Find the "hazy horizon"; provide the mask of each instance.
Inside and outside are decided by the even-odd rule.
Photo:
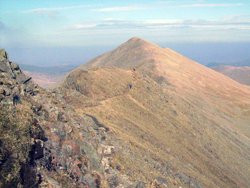
[[[70,65],[77,65],[85,63],[94,58],[117,47],[119,44],[115,45],[109,46],[69,47],[55,47],[39,48],[21,47],[5,48],[8,52],[10,60],[23,64],[41,66],[47,66]],[[159,44],[160,46],[172,49],[200,63],[206,65],[210,63],[234,63],[249,60],[250,56],[249,52],[250,50],[250,43],[246,42],[220,43],[204,43],[177,43]]]
[[[246,0],[241,0],[236,2],[232,0],[197,0],[165,1],[159,0],[152,2],[147,0],[131,1],[89,1],[75,0],[73,1],[59,0],[51,1],[47,0],[41,1],[19,0],[2,0],[0,3],[0,47],[7,50],[12,60],[21,63],[38,65],[43,66],[49,65],[70,64],[81,64],[95,57],[116,47],[130,38],[136,36],[155,43],[163,47],[169,47],[203,64],[212,62],[239,61],[250,59],[249,51],[250,47],[250,2]]]

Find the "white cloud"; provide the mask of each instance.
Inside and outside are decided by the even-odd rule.
[[[75,30],[73,29],[78,30],[85,29],[89,29],[97,27],[97,24],[75,24],[77,25],[73,25],[71,29],[72,29]]]
[[[233,7],[238,6],[242,6],[245,4],[239,3],[230,3],[232,4],[228,3],[198,3],[196,4],[189,4],[177,5],[177,7],[189,7],[193,8],[191,7],[195,8],[208,7],[212,8],[213,7]]]
[[[61,7],[43,8],[38,8],[30,9],[22,11],[22,13],[29,13],[44,14],[55,13],[62,10],[70,10],[75,9],[88,8],[91,6],[85,5],[76,5],[78,6],[73,6]]]
[[[93,22],[84,22],[79,24],[75,24],[68,27],[67,30],[89,30],[87,29],[96,30],[101,30],[112,29],[116,30],[127,29],[140,29],[144,30],[151,29],[156,29],[179,28],[192,28],[196,29],[201,28],[212,28],[216,29],[231,28],[237,29],[240,28],[250,28],[250,19],[246,19],[244,16],[242,19],[238,18],[237,19],[233,18],[229,19],[211,20],[207,20],[195,19],[191,20],[171,19],[158,19],[136,20],[124,20],[120,19],[108,18],[101,20]]]
[[[129,11],[133,11],[145,9],[145,7],[141,6],[119,6],[115,7],[106,7],[102,8],[92,9],[93,11],[102,12],[118,12]]]

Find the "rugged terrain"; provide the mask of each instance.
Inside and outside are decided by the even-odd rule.
[[[97,119],[87,114],[77,115],[75,111],[64,101],[63,97],[60,93],[52,92],[48,92],[33,83],[32,79],[24,74],[18,65],[9,60],[5,51],[1,49],[0,54],[0,145],[0,187],[112,187],[120,185],[125,187],[134,186],[141,182],[136,181],[132,182],[126,176],[121,174],[115,165],[111,166],[112,156],[115,151],[114,146],[110,144],[116,140],[113,138],[111,143],[112,134],[105,125],[99,123]],[[14,106],[13,101],[14,96],[19,96],[18,104]]]
[[[152,188],[161,187],[247,187],[250,183],[250,126],[250,88],[239,83],[211,69],[205,67],[169,49],[165,49],[139,38],[133,38],[114,50],[98,57],[86,64],[70,72],[60,87],[50,91],[42,89],[20,70],[19,66],[9,60],[5,51],[0,51],[0,104],[1,110],[0,129],[0,187],[120,187]],[[15,107],[12,100],[15,95],[20,96],[20,102]]]
[[[217,72],[199,64],[169,49],[165,49],[151,43],[138,38],[133,38],[114,50],[98,57],[88,63],[83,65],[70,73],[61,88],[61,92],[65,92],[65,100],[74,106],[79,115],[87,113],[95,117],[113,131],[118,140],[117,147],[121,150],[114,155],[117,163],[121,166],[123,172],[133,179],[140,179],[146,183],[158,178],[166,181],[168,186],[213,187],[246,187],[250,184],[249,179],[250,171],[248,167],[250,163],[250,155],[249,151],[250,143],[250,91],[249,87],[241,84]]]
[[[225,65],[220,65],[222,66],[218,66],[212,67],[212,68],[217,71],[243,84],[250,85],[250,67],[248,66],[244,66],[240,67]]]

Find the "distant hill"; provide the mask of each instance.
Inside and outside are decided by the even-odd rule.
[[[20,67],[24,70],[25,74],[26,74],[32,77],[35,82],[39,85],[44,88],[51,88],[56,86],[57,85],[58,85],[65,75],[76,67],[75,65],[67,65],[49,66],[39,66],[23,64],[20,64]]]
[[[245,59],[247,60],[244,60],[236,62],[212,62],[206,65],[209,67],[215,67],[224,65],[225,66],[234,66],[238,67],[245,66],[250,66],[250,59]]]
[[[207,65],[209,67],[235,80],[240,83],[248,85],[250,85],[250,59],[247,59],[247,60],[236,62],[223,62],[211,63]]]
[[[45,74],[52,75],[62,75],[74,69],[75,67],[76,69],[76,65],[65,65],[49,66],[38,66],[34,65],[20,64],[19,66],[24,70],[29,72]]]
[[[211,67],[215,70],[235,80],[243,84],[250,85],[250,66],[235,66],[223,65],[219,65],[221,66],[217,66]]]

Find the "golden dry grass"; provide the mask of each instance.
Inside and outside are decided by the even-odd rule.
[[[74,106],[79,114],[87,113],[92,115],[111,129],[116,139],[116,147],[120,149],[116,157],[115,163],[122,165],[123,172],[133,178],[150,181],[159,176],[167,177],[172,186],[178,186],[180,183],[175,174],[182,172],[196,179],[205,187],[247,187],[250,183],[249,179],[250,173],[250,127],[250,89],[216,72],[186,58],[169,49],[163,49],[135,37],[114,51],[99,57],[83,67],[72,72],[64,82],[64,86],[70,91],[76,90],[95,105],[84,105],[85,101],[70,95],[70,100],[74,101]],[[80,70],[97,66],[111,68],[98,68],[86,71]],[[130,70],[136,66],[136,71]],[[116,66],[120,68],[113,68],[109,66]],[[128,88],[131,83],[133,88]]]

